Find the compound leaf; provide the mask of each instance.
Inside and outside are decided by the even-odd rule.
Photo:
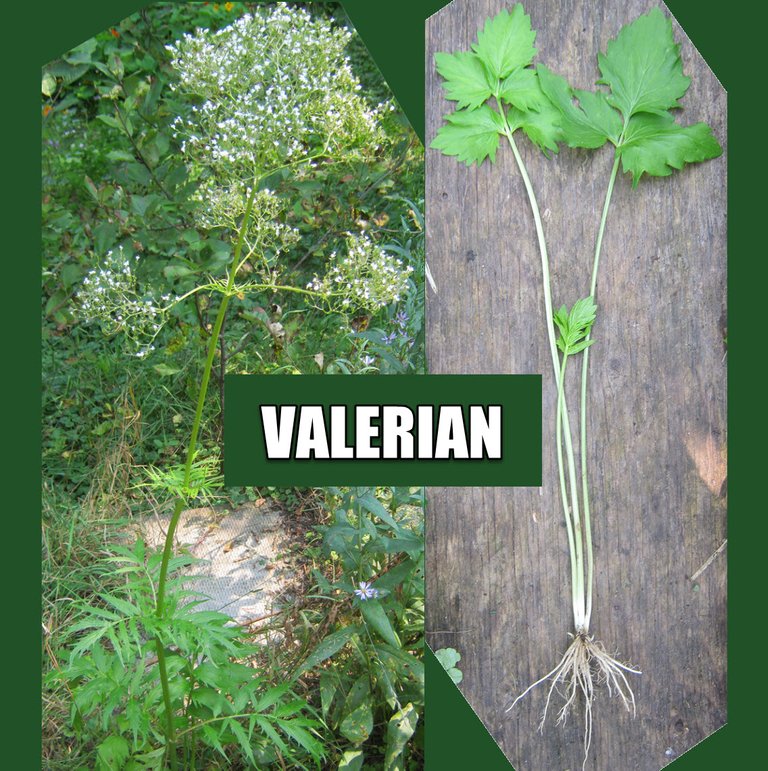
[[[576,301],[569,312],[566,306],[562,306],[553,314],[553,319],[561,334],[557,341],[557,346],[564,354],[571,355],[577,353],[592,344],[592,340],[585,339],[589,333],[596,317],[597,308],[591,296]]]

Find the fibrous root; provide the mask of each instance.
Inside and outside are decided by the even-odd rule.
[[[519,701],[535,688],[546,681],[551,680],[544,709],[539,725],[539,732],[543,731],[552,697],[559,684],[565,685],[565,702],[558,712],[557,723],[564,725],[581,692],[585,705],[584,750],[583,768],[585,769],[592,737],[592,707],[596,686],[606,684],[609,695],[617,694],[624,707],[634,715],[636,711],[635,697],[625,673],[642,674],[639,670],[620,662],[608,653],[602,643],[583,631],[572,635],[573,641],[555,668],[524,690],[505,711],[510,712]]]

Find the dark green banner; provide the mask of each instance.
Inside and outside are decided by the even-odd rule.
[[[436,375],[391,377],[230,375],[225,380],[225,481],[227,486],[424,485],[449,486],[537,486],[541,484],[541,378],[537,375]]]

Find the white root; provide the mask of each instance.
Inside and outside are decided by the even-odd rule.
[[[641,674],[640,670],[620,662],[608,653],[603,644],[583,631],[570,636],[574,639],[555,668],[526,688],[505,711],[510,712],[519,701],[540,684],[551,680],[542,716],[538,728],[543,731],[552,696],[560,683],[565,685],[565,702],[558,712],[556,724],[565,723],[579,695],[583,694],[585,709],[584,746],[584,758],[582,769],[586,767],[592,736],[592,706],[596,686],[605,684],[611,697],[616,692],[627,711],[636,714],[635,697],[625,673]]]

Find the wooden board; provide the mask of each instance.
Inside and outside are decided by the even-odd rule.
[[[588,456],[590,460],[596,580],[592,630],[609,648],[644,671],[633,683],[638,706],[634,720],[603,692],[597,697],[589,768],[656,771],[726,722],[726,549],[722,549],[695,580],[690,579],[725,542],[726,361],[725,356],[726,230],[726,160],[722,157],[664,178],[644,179],[634,191],[627,176],[618,179],[603,247],[591,363]],[[554,437],[554,390],[543,309],[540,262],[530,208],[509,147],[502,147],[495,165],[468,168],[432,149],[427,152],[427,257],[438,291],[428,290],[428,360],[431,373],[542,373],[544,377],[544,486],[540,489],[431,489],[428,494],[427,631],[432,648],[455,647],[462,654],[463,692],[518,771],[561,771],[582,766],[582,715],[579,711],[565,728],[549,723],[541,736],[535,731],[547,694],[540,688],[505,716],[512,699],[557,663],[572,631],[567,542],[558,491]],[[523,138],[519,142],[539,200],[552,261],[555,305],[587,295],[594,243],[613,153],[567,150],[549,161]],[[524,4],[538,33],[539,58],[578,87],[591,88],[598,76],[596,55],[624,24],[653,7],[645,1],[530,0]],[[451,104],[445,101],[432,61],[435,51],[468,50],[485,18],[508,5],[498,0],[457,0],[427,21],[427,142],[431,141]],[[726,93],[676,23],[686,73],[694,80],[684,100],[683,122],[707,121],[725,147]],[[580,362],[575,362],[568,399],[576,412]]]

